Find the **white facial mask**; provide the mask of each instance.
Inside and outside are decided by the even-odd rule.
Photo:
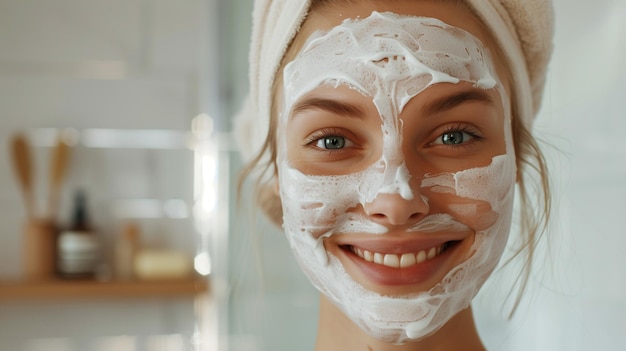
[[[386,342],[397,343],[420,339],[436,331],[458,312],[465,309],[496,265],[503,251],[509,233],[515,178],[515,163],[508,111],[505,120],[506,154],[494,157],[490,165],[458,172],[430,175],[410,175],[402,151],[402,121],[398,118],[405,105],[415,96],[432,84],[469,82],[482,89],[498,89],[504,105],[509,105],[504,91],[496,80],[493,66],[483,45],[471,34],[432,18],[408,17],[387,13],[374,13],[364,20],[348,20],[326,33],[314,34],[293,62],[287,65],[284,72],[285,105],[279,122],[278,151],[278,177],[284,215],[284,228],[293,250],[302,268],[314,285],[352,320],[370,335]],[[351,278],[337,258],[324,249],[323,239],[335,234],[354,233],[385,235],[387,228],[349,210],[371,202],[380,194],[396,194],[410,201],[415,195],[408,182],[414,176],[422,179],[421,187],[432,192],[452,193],[459,197],[489,203],[492,217],[485,227],[472,228],[476,233],[473,245],[465,261],[453,269],[430,291],[401,296],[385,296],[366,289]],[[372,98],[382,121],[383,148],[381,159],[362,171],[346,175],[331,176],[307,175],[290,166],[286,155],[285,130],[292,107],[301,97],[322,85],[346,85]],[[406,232],[434,233],[466,230],[468,226],[455,217],[476,213],[475,206],[451,203],[449,213],[430,214]]]

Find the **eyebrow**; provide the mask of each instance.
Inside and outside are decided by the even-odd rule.
[[[292,115],[295,116],[305,111],[310,110],[317,109],[329,112],[341,116],[361,118],[366,115],[365,114],[364,110],[359,106],[350,103],[324,98],[308,98],[297,102],[292,111]]]
[[[478,90],[469,90],[446,96],[440,97],[426,104],[423,109],[425,115],[432,115],[452,109],[468,101],[475,101],[493,105],[493,98],[485,92]]]

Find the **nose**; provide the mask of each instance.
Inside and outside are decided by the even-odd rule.
[[[429,212],[429,206],[426,200],[419,193],[411,199],[406,199],[398,194],[383,194],[379,193],[373,201],[365,204],[363,207],[365,212],[371,219],[377,223],[388,226],[397,226],[408,225],[416,223],[424,217]]]

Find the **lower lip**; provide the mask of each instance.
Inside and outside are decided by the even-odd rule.
[[[403,268],[395,268],[366,261],[358,256],[348,249],[341,249],[341,252],[355,264],[364,274],[367,279],[376,284],[384,286],[401,286],[425,283],[432,277],[442,268],[452,255],[452,252],[457,248],[459,243],[455,243],[434,258],[412,266]]]

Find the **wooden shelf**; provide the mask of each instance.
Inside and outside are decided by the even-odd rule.
[[[201,277],[195,279],[163,281],[106,281],[84,280],[61,280],[0,282],[0,302],[21,299],[52,299],[75,298],[107,298],[164,297],[191,296],[209,291],[207,278]]]

